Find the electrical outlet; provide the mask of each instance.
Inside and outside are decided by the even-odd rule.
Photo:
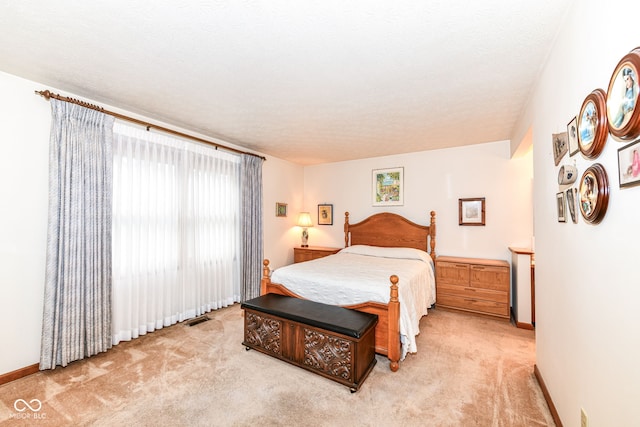
[[[582,407],[581,410],[581,427],[588,427],[588,418],[586,413],[584,409]]]

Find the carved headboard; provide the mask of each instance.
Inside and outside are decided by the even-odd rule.
[[[426,226],[417,224],[397,214],[386,212],[375,214],[355,224],[349,224],[349,212],[345,212],[344,230],[345,234],[345,247],[352,245],[365,245],[385,247],[409,247],[423,250],[429,253],[431,257],[435,262],[436,254],[436,236],[435,211],[430,211],[430,225]]]

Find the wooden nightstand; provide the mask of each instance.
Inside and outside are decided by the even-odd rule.
[[[436,259],[436,305],[495,316],[510,319],[510,265],[507,261],[470,258],[464,258],[441,256]]]
[[[309,247],[294,247],[294,263],[302,262],[320,258],[337,253],[341,248],[321,247],[315,247],[311,246]]]

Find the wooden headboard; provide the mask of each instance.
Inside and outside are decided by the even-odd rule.
[[[349,212],[345,212],[344,230],[345,234],[345,247],[352,245],[365,245],[385,247],[409,247],[427,251],[435,262],[436,255],[436,236],[435,211],[430,211],[430,226],[425,226],[417,224],[399,215],[387,212],[375,214],[356,224],[349,224]]]

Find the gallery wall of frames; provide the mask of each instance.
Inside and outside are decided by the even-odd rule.
[[[619,142],[621,146],[618,150],[618,180],[620,188],[640,185],[640,109],[636,108],[639,93],[638,74],[640,67],[640,47],[637,47],[624,56],[614,69],[606,92],[599,88],[593,90],[584,100],[577,115],[571,119],[567,125],[567,131],[552,135],[554,162],[558,169],[558,180],[559,190],[556,194],[558,221],[578,223],[578,214],[589,224],[599,224],[606,214],[609,202],[610,181],[607,172],[602,164],[597,161],[611,135],[613,141]],[[578,180],[580,174],[570,157],[581,155],[592,163],[582,172]]]

